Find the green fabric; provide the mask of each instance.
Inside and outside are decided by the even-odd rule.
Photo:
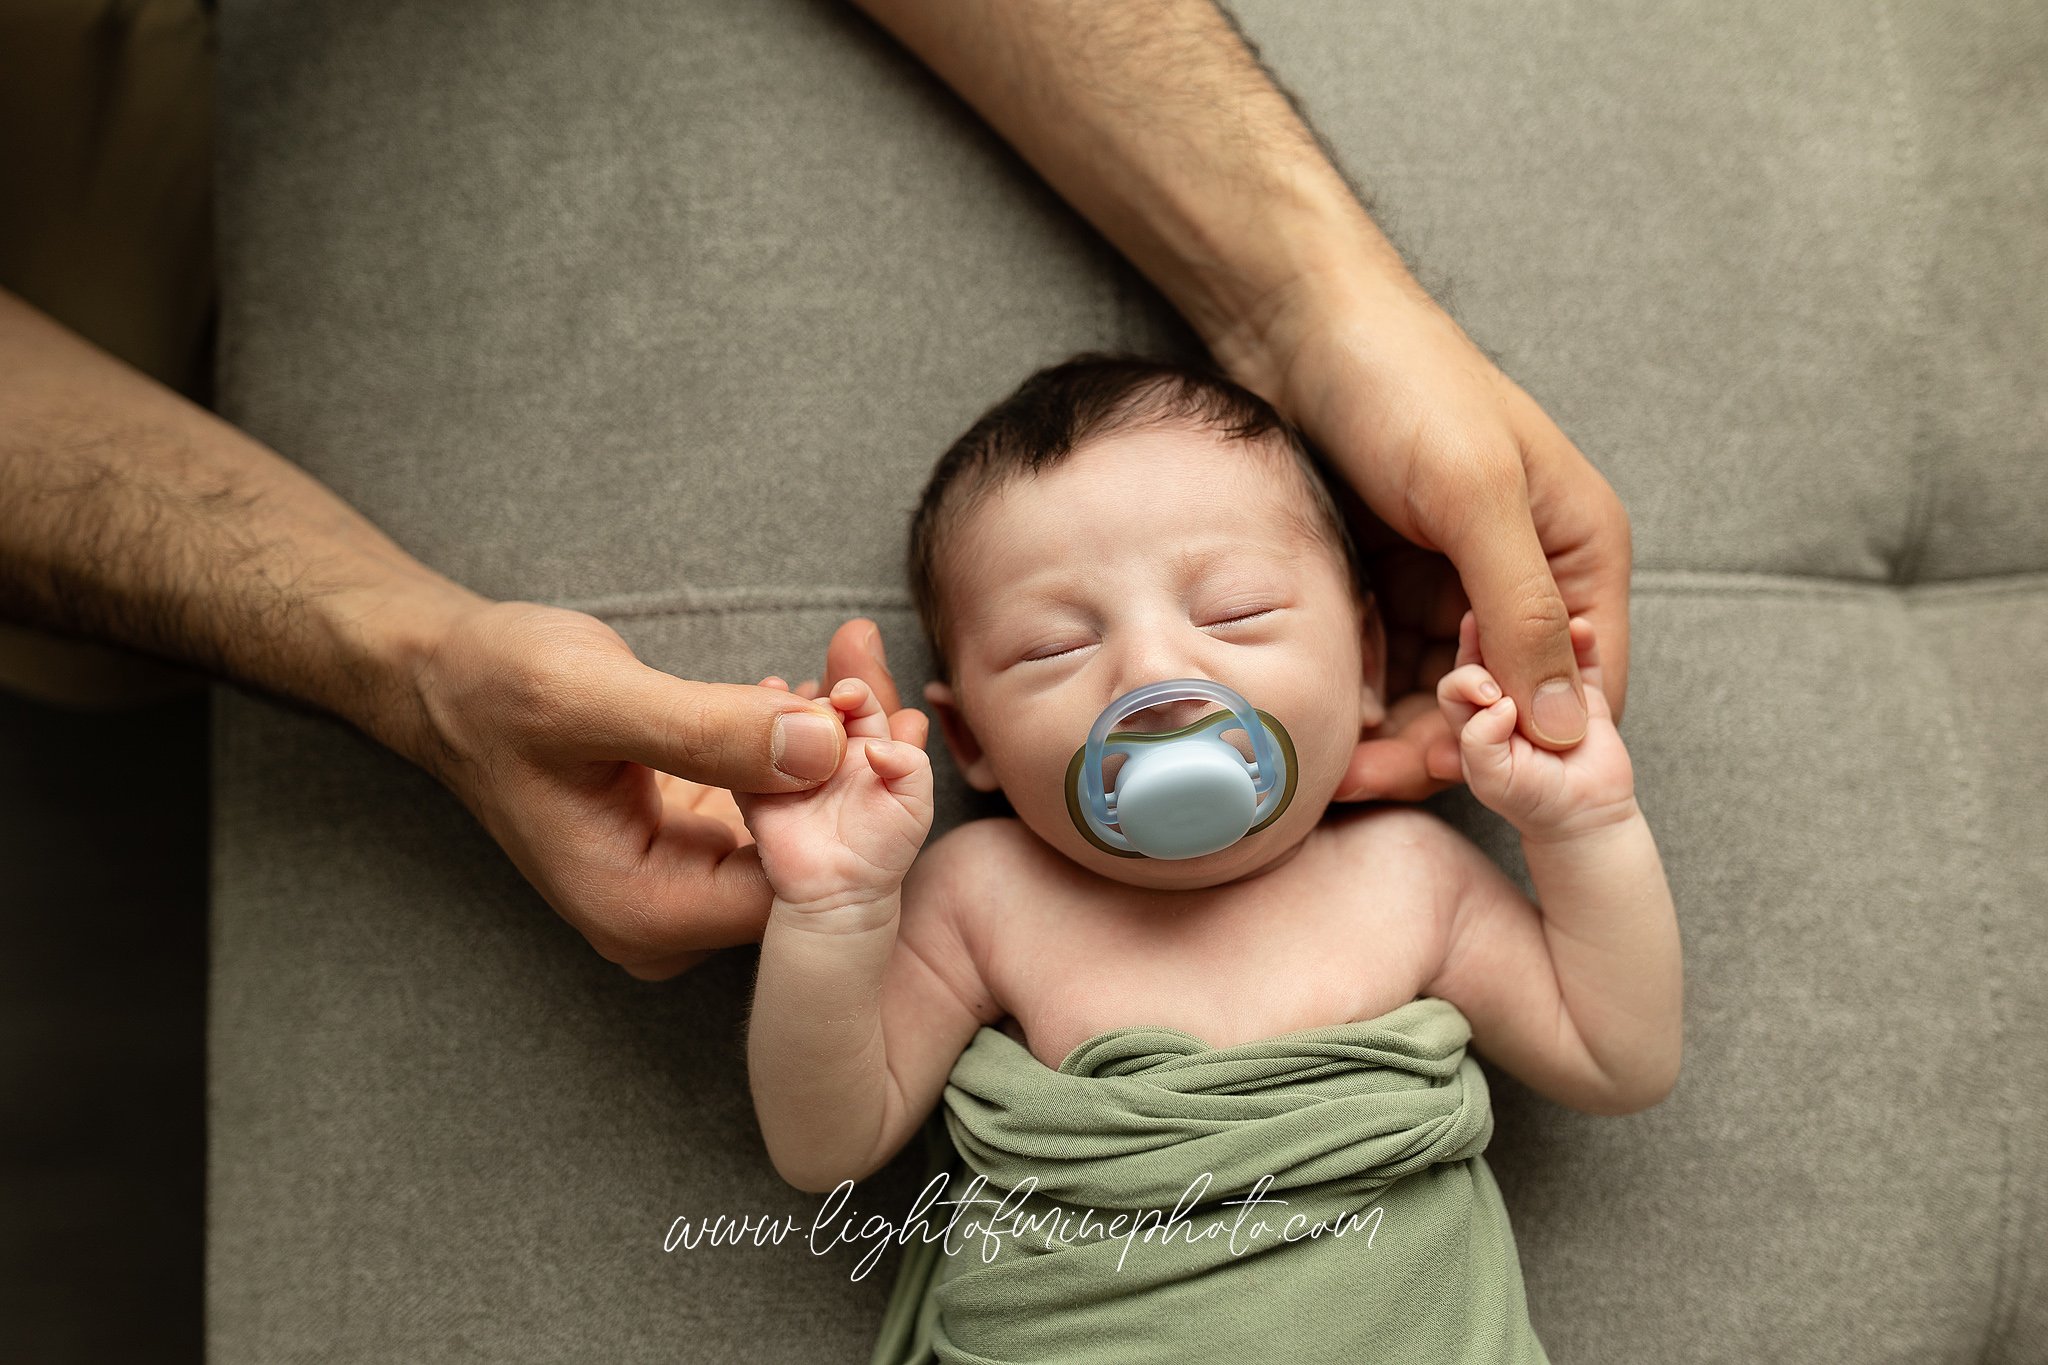
[[[1425,996],[1378,1017],[1215,1050],[1182,1030],[1136,1025],[1089,1038],[1052,1071],[1006,1033],[983,1027],[959,1060],[927,1132],[934,1170],[949,1177],[915,1221],[871,1365],[932,1361],[1059,1361],[1066,1365],[1226,1359],[1487,1364],[1548,1361],[1527,1317],[1520,1265],[1500,1191],[1481,1156],[1494,1128],[1487,1084],[1468,1048],[1470,1024],[1453,1003]],[[989,1200],[960,1215],[950,1245],[937,1239],[956,1211],[936,1201],[973,1194]],[[1108,1224],[1119,1212],[1148,1211],[1150,1234]],[[994,1236],[971,1235],[972,1213],[994,1218]],[[1236,1205],[1269,1176],[1257,1208]],[[1305,1236],[1318,1223],[1344,1230]],[[1034,1179],[1026,1195],[999,1202]]]

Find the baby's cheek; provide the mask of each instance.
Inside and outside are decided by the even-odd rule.
[[[1354,690],[1340,701],[1326,696],[1317,707],[1313,727],[1293,734],[1303,771],[1297,799],[1326,800],[1341,787],[1349,770],[1357,745],[1366,737]]]

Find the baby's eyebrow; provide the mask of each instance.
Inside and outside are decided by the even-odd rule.
[[[1173,578],[1182,584],[1190,581],[1216,561],[1237,554],[1244,554],[1247,547],[1212,544],[1203,547],[1187,546],[1174,553],[1169,560]]]
[[[1088,568],[1082,567],[1054,573],[1035,575],[1024,584],[986,595],[960,616],[960,630],[988,628],[999,618],[1029,609],[1061,605],[1077,598],[1076,588],[1090,581]],[[1226,542],[1212,540],[1184,546],[1168,555],[1171,577],[1182,585],[1193,581],[1216,564],[1249,556],[1290,564],[1298,557],[1298,551],[1266,540]]]
[[[971,607],[963,611],[958,619],[956,634],[963,636],[971,632],[983,632],[993,628],[1001,620],[1012,619],[1025,611],[1056,605],[1071,597],[1072,579],[1062,578],[1050,586],[1038,586],[1023,590],[1018,589],[1000,590],[986,594]]]
[[[1075,589],[1089,581],[1089,570],[1086,566],[1067,569],[1063,572],[1033,575],[1026,583],[986,597],[968,613],[965,619],[984,624],[992,619],[999,608],[1021,608],[1027,606],[1058,605],[1076,596]],[[1168,558],[1171,578],[1182,584],[1191,581],[1215,563],[1246,553],[1246,547],[1215,542],[1176,549]]]

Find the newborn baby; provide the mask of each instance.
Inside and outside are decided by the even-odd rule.
[[[1424,807],[1330,805],[1362,736],[1385,722],[1383,631],[1352,542],[1313,454],[1261,399],[1204,370],[1091,355],[1039,373],[969,430],[935,469],[913,527],[910,575],[938,677],[925,692],[965,782],[1006,797],[1016,816],[967,822],[931,842],[933,774],[922,750],[893,740],[872,690],[851,678],[829,693],[850,736],[841,769],[821,787],[789,795],[736,794],[776,895],[762,945],[747,1051],[756,1110],[774,1167],[798,1189],[825,1192],[887,1163],[945,1099],[968,1166],[993,1180],[1002,1139],[1038,1105],[1120,1103],[1086,1121],[1116,1135],[1135,1122],[1145,1135],[1097,1164],[1121,1180],[1167,1145],[1212,1144],[1192,1169],[1211,1175],[1221,1132],[1325,1103],[1336,1106],[1256,1147],[1271,1172],[1293,1142],[1325,1143],[1275,1179],[1305,1207],[1308,1168],[1358,1161],[1313,1189],[1386,1214],[1373,1251],[1329,1282],[1343,1289],[1269,1307],[1340,1314],[1309,1334],[1338,1360],[1377,1342],[1403,1359],[1539,1359],[1497,1190],[1478,1155],[1492,1129],[1483,1080],[1464,1043],[1544,1096],[1594,1114],[1625,1114],[1657,1103],[1674,1087],[1681,1053],[1681,967],[1674,907],[1608,706],[1589,623],[1571,623],[1591,721],[1580,745],[1554,754],[1517,735],[1515,707],[1490,676],[1468,611],[1455,664],[1437,688],[1474,795],[1518,830],[1541,910],[1466,837]],[[1280,721],[1293,741],[1296,789],[1281,815],[1218,851],[1176,860],[1114,853],[1076,828],[1064,789],[1071,759],[1108,703],[1145,684],[1178,677],[1215,680]],[[1324,1358],[1267,1336],[1219,1346],[1218,1325],[1304,1282],[1312,1258],[1233,1254],[1199,1267],[1214,1285],[1165,1312],[1104,1303],[1099,1274],[1020,1314],[1014,1283],[975,1310],[974,1276],[994,1273],[981,1249],[951,1250],[916,1313],[921,1357],[1106,1359],[1233,1357]],[[1086,1134],[1034,1131],[1006,1172],[1070,1194],[1114,1195],[1114,1185],[1059,1183]],[[1142,1244],[1115,1263],[1132,1296],[1166,1293],[1197,1275],[1185,1258],[1134,1273]],[[1125,717],[1117,731],[1170,732],[1219,710],[1205,701],[1171,703]],[[1487,1290],[1450,1287],[1483,1260],[1499,1283]],[[1395,1229],[1401,1191],[1428,1202]]]

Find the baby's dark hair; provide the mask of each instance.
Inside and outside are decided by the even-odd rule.
[[[911,524],[907,561],[910,591],[939,681],[952,682],[952,638],[938,579],[939,557],[952,531],[974,510],[1014,481],[1059,465],[1084,443],[1119,430],[1184,422],[1258,449],[1275,449],[1297,468],[1309,494],[1309,507],[1294,507],[1295,527],[1304,538],[1318,539],[1344,559],[1357,602],[1367,601],[1370,589],[1359,550],[1334,493],[1324,457],[1265,400],[1212,368],[1132,354],[1086,352],[1032,374],[1012,393],[984,413],[939,459],[922,493]]]

